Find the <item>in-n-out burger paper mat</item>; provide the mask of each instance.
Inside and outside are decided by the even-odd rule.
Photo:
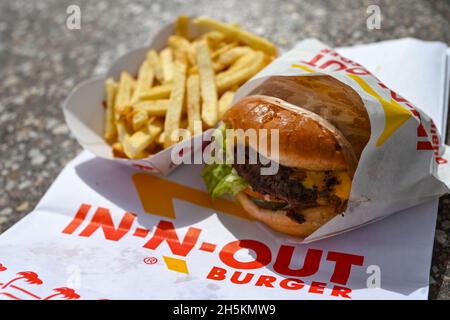
[[[165,178],[157,177],[112,161],[97,158],[85,151],[66,167],[45,195],[34,211],[0,237],[0,298],[8,299],[250,299],[426,299],[437,208],[436,199],[390,216],[380,221],[347,233],[308,244],[296,244],[281,240],[255,222],[248,220],[234,203],[222,199],[212,204],[199,175],[202,166],[184,165]],[[446,112],[444,97],[447,84],[446,47],[439,43],[427,43],[407,39],[341,50],[344,55],[363,64],[380,77],[382,81],[431,115],[440,131],[444,132]]]

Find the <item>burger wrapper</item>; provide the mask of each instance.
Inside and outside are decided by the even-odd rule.
[[[299,43],[291,50],[274,61],[238,90],[235,97],[235,103],[246,96],[257,94],[269,95],[286,101],[301,108],[303,103],[314,105],[315,101],[308,101],[299,94],[299,90],[311,88],[297,86],[295,81],[305,83],[314,90],[324,90],[320,83],[326,86],[338,80],[338,85],[343,84],[353,89],[360,99],[343,101],[351,108],[361,100],[370,121],[370,135],[365,146],[357,136],[364,125],[359,116],[351,112],[343,113],[332,106],[314,106],[317,113],[332,123],[336,124],[355,147],[355,152],[359,160],[354,176],[348,206],[343,215],[338,215],[302,241],[306,243],[328,237],[357,228],[385,217],[399,211],[430,200],[449,192],[450,174],[450,155],[448,147],[442,144],[439,132],[432,119],[418,107],[386,86],[363,66],[344,57],[317,40],[309,39]],[[342,97],[330,88],[330,101],[335,100],[342,101]],[[317,77],[307,79],[303,77]]]
[[[118,81],[121,71],[126,71],[133,75],[137,75],[140,66],[144,60],[148,50],[153,49],[159,51],[166,47],[168,38],[174,34],[175,23],[170,23],[159,31],[147,46],[129,51],[116,60],[105,75],[90,79],[79,84],[72,92],[63,104],[63,110],[67,125],[82,147],[99,157],[111,160],[124,165],[134,167],[156,175],[167,175],[178,166],[171,158],[172,151],[183,154],[187,159],[193,153],[202,149],[202,141],[209,141],[212,130],[208,130],[199,135],[183,141],[146,158],[142,159],[131,159],[113,158],[112,147],[103,139],[105,110],[102,106],[105,100],[105,82],[107,78],[111,77]],[[190,23],[189,30],[191,36],[201,35],[205,30]]]

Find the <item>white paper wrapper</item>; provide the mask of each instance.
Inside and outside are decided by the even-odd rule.
[[[85,151],[66,166],[34,210],[13,227],[0,236],[0,299],[207,299],[427,299],[438,199],[408,209],[365,227],[331,238],[308,244],[293,244],[274,237],[273,231],[261,232],[260,225],[239,215],[240,211],[211,206],[210,198],[199,175],[202,166],[183,166],[167,177],[161,178],[109,161],[103,160]],[[446,69],[446,47],[442,44],[407,39],[344,49],[345,55],[357,60],[380,74],[381,79],[433,115],[438,127],[444,129],[446,116],[446,92],[450,70]],[[255,262],[255,251],[248,248],[250,244],[258,244],[257,253],[266,256],[261,263],[246,269],[230,261],[230,245],[237,242],[243,247],[236,252],[235,259],[242,262]],[[299,271],[306,263],[313,268],[307,273],[293,275],[288,271],[275,270],[275,263],[292,258],[289,267]],[[226,270],[225,279],[208,277],[215,266]],[[303,286],[286,289],[289,277],[303,282]],[[350,257],[352,262],[350,270],[337,268],[336,260],[347,262]],[[156,235],[158,224],[171,232],[163,237]],[[250,276],[247,282],[238,284],[231,281],[233,274],[237,274],[239,279]],[[305,258],[312,252],[320,255],[318,264],[314,268],[314,257]],[[261,279],[275,279],[271,286],[262,284]],[[146,245],[151,239],[163,239],[161,243]],[[420,78],[426,85],[414,79],[416,72],[420,72]],[[386,60],[380,53],[390,52],[390,59]],[[286,251],[280,252],[282,247],[293,251],[293,257]],[[425,68],[425,61],[436,62]],[[346,297],[340,287],[348,288]],[[415,52],[410,56],[405,56],[403,52]],[[267,247],[272,257],[267,259]]]
[[[273,92],[274,82],[271,77],[287,76],[309,77],[328,75],[353,88],[361,98],[369,116],[371,127],[370,139],[362,153],[353,181],[349,204],[345,213],[335,217],[301,242],[306,243],[341,233],[378,220],[391,214],[427,201],[448,192],[447,183],[450,183],[449,155],[444,153],[445,149],[437,128],[430,117],[420,109],[390,89],[364,67],[340,55],[317,40],[311,39],[298,43],[295,48],[282,55],[240,88],[236,94],[235,101],[252,93],[265,94],[265,90]],[[295,105],[300,105],[295,95],[295,87],[284,86],[277,97]],[[267,89],[260,89],[269,82]]]
[[[112,65],[105,76],[88,80],[78,85],[63,104],[63,110],[67,124],[73,134],[82,147],[99,157],[112,160],[119,163],[141,169],[156,175],[167,175],[178,166],[171,160],[171,153],[173,149],[182,150],[185,157],[189,157],[191,153],[202,149],[202,141],[208,141],[212,130],[207,130],[202,134],[183,141],[159,152],[147,158],[138,160],[114,158],[112,154],[112,147],[103,139],[104,125],[104,109],[101,104],[105,100],[104,93],[104,83],[109,76],[118,81],[121,71],[127,71],[132,75],[136,75],[140,66],[144,60],[148,50],[153,49],[159,51],[167,46],[167,39],[174,34],[174,23],[170,23],[159,31],[148,46],[132,50],[117,59]],[[191,36],[197,36],[206,31],[190,23],[189,30]]]

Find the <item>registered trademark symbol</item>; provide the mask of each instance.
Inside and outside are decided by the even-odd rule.
[[[158,261],[159,260],[155,257],[145,257],[147,258],[143,258],[145,259],[143,260],[145,264],[147,264],[152,265],[157,263]]]

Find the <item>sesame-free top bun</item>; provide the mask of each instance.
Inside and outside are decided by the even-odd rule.
[[[302,215],[305,220],[302,224],[295,221],[288,216],[286,211],[280,210],[275,211],[261,208],[257,206],[254,202],[250,200],[244,192],[242,192],[237,195],[237,199],[247,213],[257,220],[262,222],[274,230],[281,233],[297,237],[306,238],[336,215],[335,209],[328,206],[319,206],[303,210]]]
[[[279,129],[279,155],[278,162],[282,165],[289,167],[318,171],[331,170],[344,170],[353,171],[356,166],[356,158],[351,146],[342,134],[331,124],[319,116],[306,110],[302,110],[279,99],[265,96],[255,95],[242,99],[225,113],[222,120],[233,129],[268,129],[267,150],[271,151],[270,142],[270,129]],[[250,141],[249,145],[254,149],[260,151],[257,146],[258,141]],[[265,154],[274,160],[272,156]]]
[[[371,130],[371,126],[369,116],[361,98],[355,90],[349,86],[330,76],[324,75],[316,75],[314,76],[274,76],[269,78],[255,88],[249,95],[262,95],[279,98],[287,102],[318,115],[331,124],[342,133],[351,145],[357,159],[359,159],[370,138]]]

